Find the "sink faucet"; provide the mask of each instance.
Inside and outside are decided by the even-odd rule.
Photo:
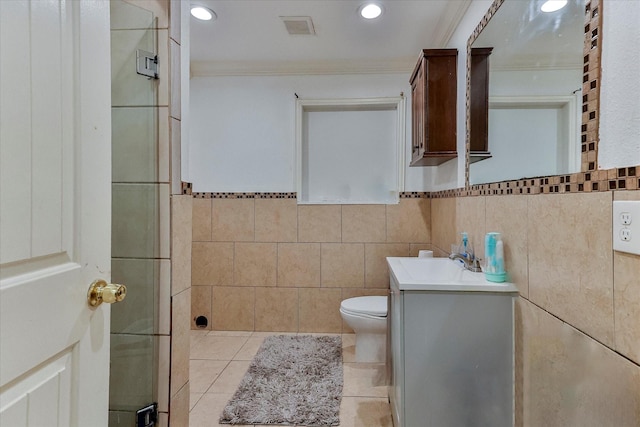
[[[475,272],[481,272],[480,259],[475,257],[471,254],[465,254],[465,255],[457,253],[453,253],[449,255],[449,259],[454,260],[460,260],[464,263],[464,268],[470,271]]]

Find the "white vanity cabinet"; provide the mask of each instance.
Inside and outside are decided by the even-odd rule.
[[[389,320],[390,352],[388,371],[390,375],[389,393],[394,427],[477,427],[481,426],[500,427],[514,426],[514,368],[513,301],[518,292],[512,284],[503,284],[497,292],[484,291],[444,290],[441,284],[431,291],[427,283],[423,289],[415,285],[403,286],[403,272],[393,272],[400,267],[389,258],[391,287]]]

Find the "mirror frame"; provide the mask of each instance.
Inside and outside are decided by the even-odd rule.
[[[498,10],[505,0],[495,0],[467,41],[466,102],[466,137],[465,188],[470,195],[497,194],[527,194],[545,192],[599,191],[597,183],[592,183],[588,190],[584,189],[584,183],[591,180],[590,172],[597,172],[597,150],[599,138],[599,108],[601,64],[601,51],[600,28],[602,13],[602,0],[585,0],[584,42],[583,53],[583,83],[581,137],[581,167],[580,171],[565,175],[508,180],[497,183],[489,183],[470,186],[470,90],[471,46]],[[586,175],[579,179],[578,174]],[[530,185],[527,191],[522,190]],[[520,191],[512,191],[519,187]],[[559,184],[565,184],[561,189]],[[570,184],[576,184],[574,189]],[[506,192],[497,190],[511,190]],[[550,188],[545,187],[551,184]]]

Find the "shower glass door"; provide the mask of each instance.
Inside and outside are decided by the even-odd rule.
[[[161,283],[169,278],[169,255],[160,243],[161,192],[165,178],[159,167],[158,81],[136,73],[136,56],[138,51],[157,52],[157,25],[153,13],[120,0],[111,0],[112,140],[112,282],[126,284],[128,288],[127,297],[122,303],[112,307],[111,324],[111,352],[109,426],[135,426],[136,411],[162,400],[163,391],[158,388],[158,358],[161,334],[168,334],[168,323],[163,325],[159,317]]]

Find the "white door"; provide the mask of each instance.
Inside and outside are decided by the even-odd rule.
[[[108,422],[108,385],[110,309],[106,303],[93,310],[87,305],[87,290],[93,279],[110,279],[110,218],[111,200],[109,3],[105,0],[0,0],[0,425],[4,427],[33,426],[106,426]]]

